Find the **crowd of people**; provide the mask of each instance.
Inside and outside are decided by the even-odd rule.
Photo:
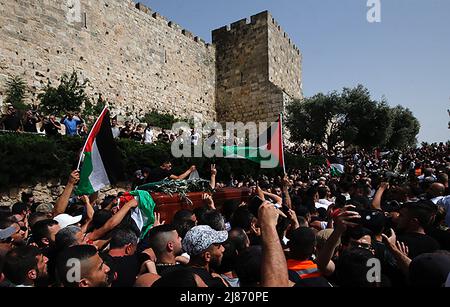
[[[74,196],[73,191],[79,179],[78,171],[72,172],[63,193],[54,204],[36,203],[32,194],[23,194],[22,201],[9,208],[0,207],[0,286],[81,287],[252,287],[258,286],[309,287],[393,287],[416,286],[437,287],[450,286],[450,192],[448,182],[450,163],[448,145],[434,144],[400,153],[371,153],[360,150],[347,151],[343,149],[326,152],[330,159],[344,164],[344,173],[332,176],[329,166],[313,166],[303,170],[289,170],[285,176],[252,178],[248,176],[217,180],[218,170],[211,166],[211,187],[217,189],[228,187],[247,189],[253,196],[240,202],[224,199],[218,207],[214,193],[204,193],[201,206],[176,212],[171,221],[163,221],[155,213],[152,228],[144,235],[131,217],[139,200],[116,195],[105,197],[101,195]],[[173,173],[170,160],[155,169],[144,169],[143,183],[158,182],[162,180],[185,180],[197,169],[194,165],[181,175]],[[80,274],[72,274],[76,265]]]
[[[89,131],[89,127],[78,113],[69,112],[59,120],[53,115],[43,116],[38,111],[32,109],[22,113],[11,105],[9,105],[6,112],[0,119],[0,130],[15,132],[38,133],[45,133],[45,135],[52,137],[63,134],[73,137],[77,137],[87,138]],[[171,143],[178,138],[184,142],[186,137],[180,132],[175,132],[168,129],[162,129],[150,123],[143,124],[139,123],[134,124],[133,122],[128,120],[124,122],[122,126],[118,123],[117,117],[111,118],[111,128],[114,139],[129,139],[144,144],[152,144],[156,142]],[[217,144],[221,138],[216,136],[214,128],[207,135],[202,135],[196,130],[191,128],[191,131],[187,131],[188,139],[186,142],[192,145],[196,145],[203,141],[212,144]],[[237,144],[237,138],[233,141]]]

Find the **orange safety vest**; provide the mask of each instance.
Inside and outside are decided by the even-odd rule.
[[[321,275],[319,270],[317,264],[312,261],[308,260],[304,261],[300,261],[291,259],[288,259],[287,262],[288,269],[294,271],[299,275],[301,279],[320,277]]]

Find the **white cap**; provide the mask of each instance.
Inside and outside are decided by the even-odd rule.
[[[68,226],[78,223],[82,219],[82,215],[79,215],[74,217],[70,215],[66,214],[60,214],[55,217],[54,218],[55,222],[56,220],[60,226],[61,230],[62,229]]]

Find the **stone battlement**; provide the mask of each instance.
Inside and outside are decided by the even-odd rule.
[[[274,26],[281,34],[286,40],[289,45],[300,55],[300,50],[291,40],[285,31],[281,27],[277,21],[272,16],[269,11],[263,11],[263,12],[253,15],[249,18],[245,18],[214,30],[212,32],[213,37],[213,41],[220,36],[228,35],[232,35],[239,34],[241,31],[250,29],[251,30],[256,28],[256,27],[269,25],[270,24]]]
[[[197,36],[196,37],[193,33],[174,22],[169,20],[168,19],[157,12],[154,12],[151,8],[139,2],[135,4],[135,8],[144,13],[150,16],[155,19],[160,20],[167,24],[168,28],[172,28],[171,29],[180,33],[191,39],[195,42],[201,44],[206,48],[211,48],[211,44],[207,43],[202,39]]]

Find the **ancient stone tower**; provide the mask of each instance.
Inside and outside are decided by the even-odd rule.
[[[286,34],[267,11],[250,17],[250,21],[244,19],[218,29],[212,32],[212,40],[216,48],[216,108],[219,122],[232,121],[253,121],[272,120],[276,119],[279,113],[284,111],[285,106],[290,100],[302,98],[301,61],[301,55],[299,50],[291,41]]]
[[[100,94],[112,104],[114,112],[124,119],[132,117],[139,118],[152,109],[173,114],[183,118],[190,118],[196,113],[201,113],[205,121],[215,120],[226,121],[253,121],[272,120],[291,99],[302,98],[301,71],[301,54],[267,11],[253,16],[249,22],[245,19],[214,31],[212,45],[142,4],[137,4],[130,0],[13,0],[0,0],[0,108],[4,97],[4,85],[9,75],[20,75],[25,79],[30,90],[29,103],[38,104],[37,95],[49,81],[54,86],[62,74],[77,71],[81,79],[89,79],[88,93],[94,98]]]

